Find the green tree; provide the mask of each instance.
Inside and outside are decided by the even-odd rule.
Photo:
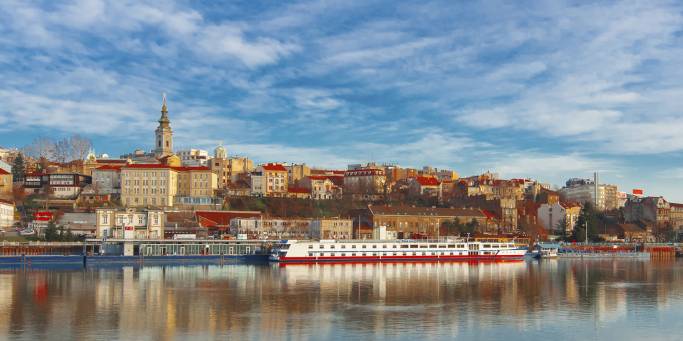
[[[14,160],[12,167],[12,172],[13,178],[15,182],[23,182],[23,181],[25,177],[25,168],[24,159],[22,153],[19,153],[15,159]]]
[[[47,227],[44,232],[44,237],[45,241],[58,241],[60,236],[57,228],[55,223],[52,221],[50,221]]]

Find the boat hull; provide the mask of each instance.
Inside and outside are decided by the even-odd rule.
[[[353,262],[357,263],[390,262],[451,262],[474,261],[524,261],[524,254],[520,255],[498,255],[458,256],[388,256],[384,257],[374,256],[330,257],[271,257],[271,261],[283,263],[342,263]]]

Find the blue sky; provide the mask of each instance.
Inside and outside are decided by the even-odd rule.
[[[167,93],[176,147],[212,149],[221,140],[232,154],[246,155],[258,161],[305,162],[313,166],[334,167],[371,160],[416,167],[427,165],[451,168],[467,175],[493,170],[506,177],[531,177],[560,186],[568,177],[588,177],[598,169],[604,181],[617,184],[623,190],[643,187],[647,193],[683,202],[683,9],[680,2],[652,1],[628,2],[497,1],[465,2],[443,1],[232,1],[227,3],[176,1],[117,1],[35,2],[10,0],[0,2],[0,146],[24,146],[36,136],[56,137],[78,132],[93,139],[97,152],[118,155],[138,148],[151,149],[163,91]]]

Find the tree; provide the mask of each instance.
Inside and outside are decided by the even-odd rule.
[[[50,221],[44,233],[44,239],[47,241],[55,241],[59,240],[59,233],[57,229],[56,224],[52,221]]]
[[[92,143],[89,139],[77,134],[75,134],[70,137],[68,141],[70,146],[71,154],[71,160],[78,160],[83,161],[86,157],[92,148]]]
[[[19,153],[15,159],[14,160],[12,167],[12,172],[13,178],[15,182],[23,182],[25,177],[25,166],[24,159],[22,153]]]
[[[57,162],[61,163],[65,163],[71,159],[71,147],[68,138],[63,138],[54,143],[54,157]]]
[[[40,159],[53,160],[55,157],[55,143],[48,138],[44,137],[38,137],[33,140],[31,144],[25,147],[24,146],[24,151],[27,155],[36,159]]]

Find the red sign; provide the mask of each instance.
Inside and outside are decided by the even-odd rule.
[[[632,192],[633,195],[642,195],[644,194],[644,190],[642,189],[633,189]]]
[[[37,221],[48,221],[52,220],[53,216],[51,212],[47,211],[38,211],[34,213],[34,220]]]
[[[133,231],[134,229],[134,227],[132,226],[125,226],[125,230],[128,231]]]

